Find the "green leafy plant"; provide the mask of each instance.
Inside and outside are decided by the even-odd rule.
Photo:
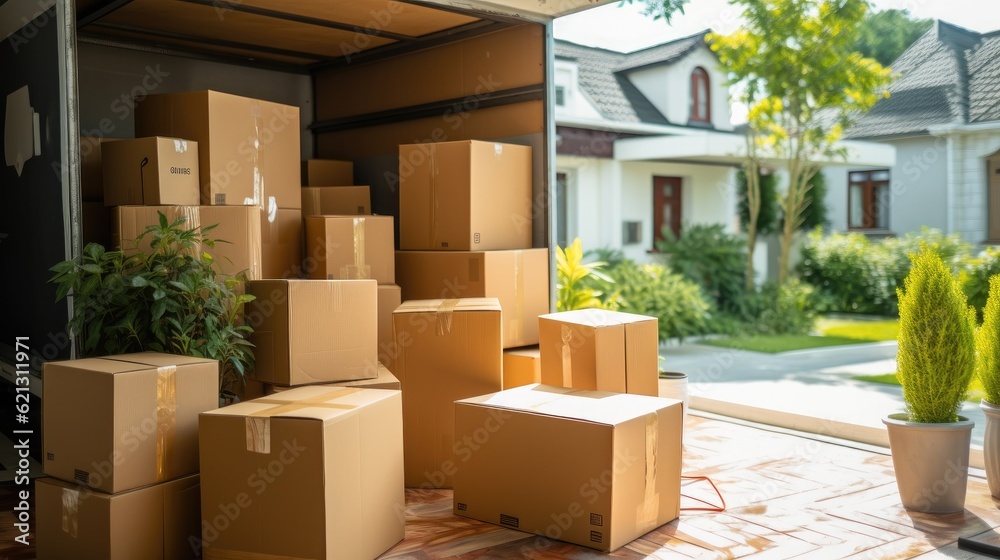
[[[745,322],[742,334],[767,335],[796,334],[802,335],[809,334],[816,323],[817,311],[813,287],[794,278],[783,285],[779,285],[775,282],[768,282],[756,293],[748,295],[744,301],[742,317]]]
[[[989,295],[983,313],[983,322],[977,331],[975,340],[976,354],[976,376],[983,386],[986,401],[992,404],[1000,404],[1000,276],[993,276],[989,281]]]
[[[597,261],[584,263],[584,253],[580,239],[576,238],[567,248],[556,247],[557,281],[557,311],[565,311],[592,308],[614,308],[613,302],[607,303],[600,298],[605,294],[600,290],[594,288],[595,282],[613,283],[611,279],[602,272],[603,262]]]
[[[158,224],[148,227],[127,250],[107,250],[95,242],[86,246],[80,259],[61,262],[50,268],[56,274],[49,280],[57,285],[57,301],[67,297],[71,299],[74,312],[68,326],[83,357],[146,351],[155,351],[215,359],[220,362],[220,397],[232,399],[237,383],[242,383],[245,372],[253,367],[254,358],[249,337],[253,330],[242,322],[243,308],[253,297],[240,289],[246,277],[218,280],[210,255],[201,249],[219,242],[206,236],[215,226],[183,229],[184,217],[170,223],[161,212]]]
[[[703,287],[706,293],[711,296],[720,310],[735,311],[739,309],[741,300],[746,290],[745,274],[746,242],[737,236],[725,232],[723,224],[694,225],[685,229],[681,238],[675,238],[668,228],[664,228],[665,241],[657,243],[657,249],[666,256],[670,269],[690,279]]]
[[[638,264],[630,260],[625,260],[607,271],[617,286],[617,304],[621,311],[657,317],[659,321],[659,335],[661,340],[705,334],[709,331],[712,306],[697,284],[659,264]]]
[[[943,423],[957,421],[959,412],[968,391],[975,367],[975,312],[968,304],[960,284],[946,265],[940,254],[933,249],[924,247],[913,258],[913,265],[899,293],[900,324],[897,360],[897,374],[903,389],[903,395],[911,421],[925,423]]]
[[[985,309],[991,289],[991,279],[996,275],[1000,274],[1000,251],[992,247],[988,247],[976,256],[965,259],[960,275],[964,291],[970,303],[977,311],[978,317],[982,320]]]

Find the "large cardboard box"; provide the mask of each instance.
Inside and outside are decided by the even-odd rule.
[[[252,375],[256,380],[277,385],[291,386],[377,378],[377,286],[374,280],[288,280],[251,280],[247,291],[257,298],[248,304],[245,320],[254,330],[251,336],[255,355],[255,370]]]
[[[579,389],[608,391],[658,396],[658,320],[653,317],[596,309],[586,309],[543,315],[539,318],[542,383]]]
[[[46,363],[43,367],[43,469],[45,474],[110,493],[117,493],[195,473],[198,469],[197,414],[219,407],[219,363],[214,360],[167,354],[146,352],[123,355]]]
[[[393,312],[402,304],[401,291],[399,286],[392,284],[378,286],[377,296],[378,312],[377,310],[378,333],[378,344],[380,356],[391,347],[393,340]],[[392,364],[386,364],[388,367]]]
[[[503,353],[503,389],[507,389],[541,382],[540,351],[538,346],[519,348],[505,349]]]
[[[265,279],[297,278],[301,275],[303,260],[302,256],[303,230],[301,210],[280,208],[273,212],[260,212],[260,224],[262,240],[261,271],[261,277]]]
[[[403,385],[405,474],[407,487],[449,488],[456,468],[456,459],[453,452],[454,432],[454,400],[497,391],[502,387],[502,364],[500,306],[495,298],[468,298],[447,300],[419,300],[404,302],[394,313],[394,337],[399,350],[395,373]]]
[[[682,451],[682,417],[680,401],[635,395],[584,391],[540,385],[530,385],[456,402],[455,411],[456,456],[460,458],[454,479],[454,514],[610,552],[678,517]]]
[[[302,187],[302,213],[304,218],[311,216],[324,215],[371,215],[371,199],[369,186],[338,186],[336,187]]]
[[[334,387],[376,389],[397,390],[401,390],[401,385],[399,381],[383,364],[378,363],[378,376],[375,378],[316,385],[316,387]],[[264,384],[264,395],[269,395],[297,389],[293,387],[287,387],[276,385]]]
[[[299,108],[281,104],[213,91],[190,92],[150,95],[135,106],[135,136],[170,136],[197,141],[199,146],[199,181],[202,205],[253,205],[269,211],[275,208],[299,209],[301,204],[300,145],[300,125]]]
[[[152,560],[184,560],[200,558],[201,518],[199,476],[195,474],[178,479],[125,492],[110,494],[93,491],[75,484],[52,478],[36,478],[35,488],[37,535],[36,542],[38,558],[63,558],[105,560],[147,559]]]
[[[354,185],[353,162],[349,161],[318,159],[302,161],[302,186],[335,186]]]
[[[397,282],[401,286],[403,300],[420,299],[476,297],[497,297],[503,309],[503,343],[505,348],[525,346],[538,343],[538,316],[549,313],[549,272],[548,249],[539,249],[488,251],[396,251]]]
[[[399,177],[400,231],[400,250],[491,250],[532,248],[532,154],[529,146],[477,141],[456,141],[452,142],[401,145]]]
[[[200,420],[203,535],[206,558],[274,558],[301,559],[374,558],[404,538],[404,505],[401,398],[399,391],[313,386],[302,387],[203,414]],[[240,515],[227,517],[225,512],[235,507]]]
[[[138,250],[148,250],[151,239],[147,236],[137,249],[133,241],[149,226],[158,224],[159,213],[163,213],[170,223],[181,217],[186,218],[182,228],[217,226],[206,234],[209,238],[220,241],[212,247],[204,245],[197,247],[199,252],[204,251],[212,257],[214,267],[218,273],[225,277],[230,277],[245,271],[248,279],[262,279],[262,260],[261,209],[250,206],[121,206],[113,209],[112,244],[127,251]]]
[[[183,139],[159,137],[155,136],[104,143],[101,147],[102,172],[104,189],[104,202],[106,206],[131,205],[198,205],[200,200],[198,181],[199,163],[197,142]]]
[[[395,270],[393,220],[392,216],[312,216],[306,218],[306,249],[309,256],[308,277],[316,279],[374,279],[380,284],[395,284]]]

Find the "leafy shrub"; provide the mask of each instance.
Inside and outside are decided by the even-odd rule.
[[[742,334],[808,334],[816,323],[817,311],[813,287],[797,280],[790,280],[783,286],[773,282],[769,282],[763,286],[759,292],[747,296],[744,301],[743,316],[745,323]]]
[[[71,295],[74,313],[69,325],[83,356],[93,356],[148,351],[179,354],[218,360],[221,365],[220,396],[234,397],[235,383],[242,382],[245,371],[253,367],[254,359],[249,338],[252,328],[242,324],[243,307],[254,296],[236,293],[240,279],[217,280],[210,256],[199,250],[201,246],[213,247],[216,241],[204,235],[216,226],[182,229],[183,217],[170,224],[161,212],[158,225],[149,226],[135,241],[135,247],[148,240],[148,252],[109,251],[99,244],[87,244],[80,260],[69,260],[57,264],[50,269],[56,273],[50,281],[57,283],[57,301]]]
[[[984,312],[983,323],[976,333],[975,341],[976,353],[976,375],[981,382],[985,392],[985,400],[992,404],[1000,404],[1000,276],[994,276],[989,281],[988,297]]]
[[[739,237],[725,232],[722,224],[695,225],[685,229],[681,239],[675,239],[669,229],[663,229],[666,240],[656,246],[666,257],[670,269],[688,278],[701,286],[714,301],[720,310],[735,311],[740,308],[740,302],[745,290],[746,242]]]
[[[603,292],[594,287],[596,282],[612,283],[612,280],[600,271],[605,263],[598,261],[587,263],[583,262],[584,254],[580,239],[576,238],[571,245],[565,248],[556,247],[557,282],[557,311],[565,311],[592,308],[614,308],[613,303],[602,301]]]
[[[774,173],[759,174],[760,200],[760,207],[757,219],[757,231],[759,235],[767,235],[778,231],[778,219],[779,213],[778,196],[776,186],[777,178]],[[747,196],[747,179],[745,170],[741,168],[737,173],[736,180],[736,186],[738,201],[738,212],[742,231],[746,231],[749,220],[749,202]]]
[[[967,258],[961,271],[960,276],[964,291],[970,303],[977,311],[978,316],[982,321],[984,311],[990,291],[990,281],[993,276],[1000,274],[1000,250],[989,247],[976,256]]]
[[[659,334],[661,340],[708,333],[711,304],[695,283],[659,264],[638,264],[630,260],[624,260],[607,272],[616,283],[617,303],[620,311],[653,316],[659,318]]]
[[[968,391],[975,365],[975,338],[976,319],[973,309],[969,306],[959,283],[940,255],[931,248],[924,248],[913,257],[913,265],[899,293],[900,322],[897,359],[897,375],[903,388],[903,395],[911,421],[927,423],[943,423],[955,421]]]
[[[827,190],[826,179],[822,171],[817,171],[808,182],[809,188],[806,196],[809,202],[801,214],[802,223],[798,230],[805,231],[810,231],[818,227],[827,227],[829,223],[827,207],[825,202]]]

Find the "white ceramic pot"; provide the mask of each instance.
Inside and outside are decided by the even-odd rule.
[[[901,501],[906,510],[927,513],[953,513],[963,511],[967,487],[971,432],[975,423],[961,416],[958,422],[937,424],[910,422],[906,413],[888,415],[882,422],[887,426],[894,469]]]
[[[985,469],[991,495],[995,498],[1000,499],[1000,406],[987,402],[984,398],[980,405],[985,415],[986,420],[983,447]]]
[[[660,372],[659,377],[660,397],[675,399],[683,402],[683,419],[686,420],[689,403],[688,380],[686,373],[674,372]]]

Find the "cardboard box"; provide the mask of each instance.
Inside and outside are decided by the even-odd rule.
[[[46,363],[43,367],[43,473],[63,480],[76,482],[104,492],[116,493],[189,475],[198,471],[197,414],[217,408],[219,403],[219,363],[215,360],[149,352]]]
[[[200,201],[198,180],[199,164],[197,142],[183,139],[159,137],[151,137],[108,142],[101,146],[101,154],[105,206],[132,205],[197,205]]]
[[[301,209],[300,143],[300,108],[213,91],[190,92],[150,95],[135,106],[135,132],[137,137],[158,135],[191,139],[199,143],[199,180],[201,205],[253,205],[270,212],[276,208]]]
[[[321,159],[310,159],[302,162],[302,186],[341,186],[354,184],[353,162]]]
[[[369,186],[341,186],[337,187],[302,187],[302,212],[304,218],[319,215],[371,215],[371,199]]]
[[[541,378],[541,368],[540,351],[538,346],[530,347],[507,349],[503,351],[503,389],[507,389],[540,382]]]
[[[310,259],[307,276],[316,279],[374,279],[380,284],[395,284],[395,268],[393,218],[389,216],[312,216],[306,218],[306,249]]]
[[[403,300],[420,299],[476,297],[497,297],[503,309],[503,343],[505,348],[538,344],[538,316],[549,313],[549,272],[548,249],[537,249],[502,251],[396,251],[397,280],[402,289]]]
[[[609,552],[678,517],[682,451],[682,418],[680,401],[635,395],[584,391],[540,385],[529,385],[497,393],[466,399],[455,403],[455,442],[475,442],[456,444],[456,456],[461,458],[454,479],[454,514]],[[487,441],[481,443],[483,431],[489,432]]]
[[[400,250],[482,250],[527,249],[532,247],[532,154],[529,146],[477,141],[457,141],[439,143],[400,145],[399,192],[400,216]]]
[[[596,309],[587,309],[543,315],[539,318],[542,383],[572,388],[658,396],[658,320],[653,317]]]
[[[391,348],[393,340],[393,312],[402,304],[401,291],[399,286],[391,284],[378,286],[377,295],[377,305],[378,341],[379,355],[387,351]],[[386,364],[388,367],[392,364]],[[380,358],[380,362],[384,363]]]
[[[82,211],[82,236],[81,240],[84,247],[90,243],[98,243],[105,247],[111,247],[112,239],[112,213],[113,209],[106,207],[101,201],[93,202],[83,201],[81,205]]]
[[[401,399],[399,391],[312,386],[302,387],[203,414],[199,420],[202,457],[202,509],[206,558],[290,558],[302,559],[375,558],[404,537],[404,507]],[[240,507],[240,514],[231,520],[223,515],[227,507]],[[213,525],[210,520],[219,518],[219,525]]]
[[[184,228],[217,226],[207,233],[207,237],[225,242],[216,243],[214,247],[200,246],[197,250],[206,252],[212,257],[215,270],[224,277],[231,277],[245,271],[248,279],[260,279],[262,275],[262,257],[261,210],[251,206],[121,206],[113,209],[112,244],[116,247],[121,247],[128,252],[136,249],[133,242],[149,226],[158,224],[159,213],[163,213],[170,223],[181,217],[185,217]],[[148,250],[150,240],[147,236],[137,250]]]
[[[252,377],[266,383],[288,386],[377,378],[377,286],[374,280],[289,280],[252,280],[248,285],[248,292],[257,298],[247,306],[246,321],[254,329],[251,340],[255,347],[255,370]]]
[[[303,261],[302,255],[303,227],[301,211],[297,209],[286,209],[282,208],[273,213],[261,213],[260,218],[262,242],[262,253],[261,257],[262,279],[298,278],[301,274]]]
[[[401,390],[401,385],[399,381],[383,364],[378,363],[378,377],[371,379],[356,380],[325,384],[313,385],[316,387],[334,387],[376,389],[397,390]],[[279,385],[264,384],[264,395],[270,395],[296,389],[297,388],[278,386]]]
[[[102,152],[101,147],[103,143],[113,141],[117,139],[85,135],[81,135],[80,140],[81,174],[80,178],[82,202],[103,202],[104,194],[102,160]]]
[[[186,560],[201,557],[196,552],[201,533],[200,487],[198,474],[125,492],[110,494],[92,491],[74,484],[52,478],[40,478],[35,480],[36,519],[37,535],[35,540],[38,558],[63,558],[104,560],[111,559]]]
[[[404,302],[394,313],[394,337],[399,350],[395,373],[402,383],[403,391],[405,479],[407,487],[451,488],[451,479],[457,465],[453,451],[454,431],[454,401],[460,399],[500,390],[502,383],[502,365],[500,307],[495,297],[445,300],[420,300]]]

